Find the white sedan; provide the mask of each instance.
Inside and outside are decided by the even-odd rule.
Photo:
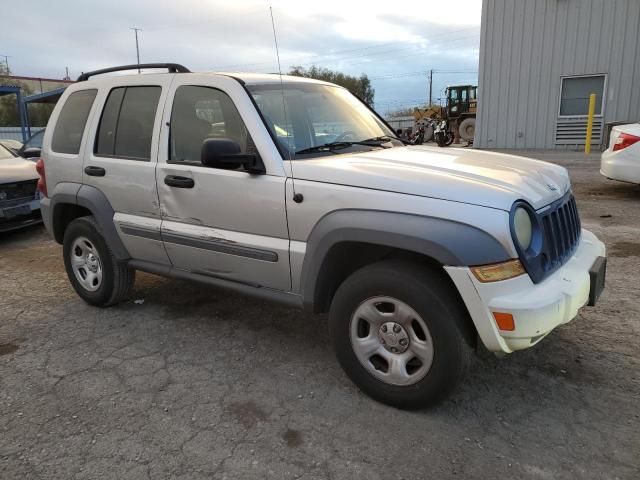
[[[603,153],[601,159],[601,174],[610,179],[633,183],[640,184],[640,123],[621,125],[612,128],[608,148]]]

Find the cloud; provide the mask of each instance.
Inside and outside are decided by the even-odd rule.
[[[277,66],[268,2],[251,0],[220,1],[118,0],[99,2],[60,0],[53,2],[23,0],[19,7],[4,7],[0,42],[14,73],[20,75],[59,78],[67,66],[74,77],[83,71],[120,64],[135,63],[134,26],[140,28],[141,61],[174,61],[200,71],[221,70],[276,72]],[[366,2],[338,0],[303,2],[291,0],[272,0],[283,70],[295,65],[317,65],[341,70],[351,74],[367,73],[373,80],[377,99],[398,102],[426,99],[426,76],[400,76],[404,73],[426,71],[431,68],[443,71],[477,71],[481,0],[457,0],[455,14],[446,2],[413,2],[407,5],[375,0]],[[439,91],[446,84],[468,79],[475,74],[446,74],[434,75],[434,91]]]

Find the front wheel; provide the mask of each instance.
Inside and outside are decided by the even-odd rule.
[[[351,275],[338,289],[331,305],[329,321],[331,336],[340,363],[347,374],[364,393],[383,403],[400,408],[413,409],[425,407],[442,399],[452,391],[462,378],[471,358],[471,349],[463,334],[467,313],[457,297],[439,274],[425,267],[400,261],[385,261],[365,267]]]

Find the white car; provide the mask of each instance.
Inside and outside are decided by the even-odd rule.
[[[612,128],[608,149],[603,152],[601,160],[601,174],[610,179],[638,184],[640,184],[640,123],[635,123],[616,126]]]
[[[37,190],[38,174],[36,170],[36,165],[33,161],[17,156],[4,146],[0,145],[0,233],[38,223],[42,221],[40,213],[39,194]]]

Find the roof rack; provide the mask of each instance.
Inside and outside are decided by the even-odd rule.
[[[96,75],[120,71],[132,70],[145,68],[167,68],[169,73],[188,73],[191,71],[182,65],[174,63],[148,63],[146,64],[136,64],[112,67],[93,71],[81,74],[77,79],[78,82],[85,81],[91,77]]]

